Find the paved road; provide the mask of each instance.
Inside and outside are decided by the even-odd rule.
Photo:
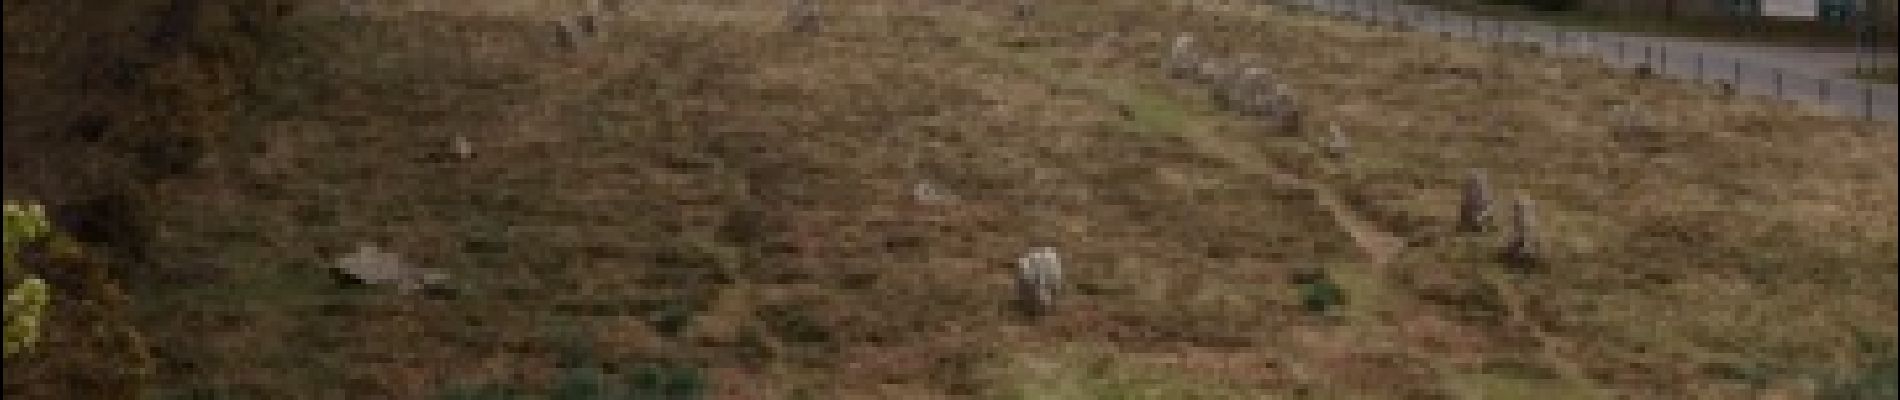
[[[1863,56],[1850,49],[1750,45],[1683,38],[1648,36],[1629,33],[1580,31],[1538,21],[1502,20],[1442,11],[1397,0],[1277,0],[1281,3],[1305,6],[1318,11],[1350,18],[1400,24],[1418,31],[1449,34],[1455,37],[1538,44],[1548,50],[1594,55],[1614,65],[1632,67],[1648,63],[1664,73],[1681,78],[1728,81],[1743,93],[1770,96],[1821,106],[1825,110],[1845,115],[1865,116],[1889,122],[1900,122],[1900,99],[1895,85],[1870,83],[1847,78],[1848,71]],[[1890,66],[1900,58],[1891,47],[1864,55],[1866,59],[1880,60]]]

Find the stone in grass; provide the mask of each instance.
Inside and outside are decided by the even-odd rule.
[[[1641,63],[1632,69],[1632,73],[1639,78],[1654,78],[1660,75],[1654,67],[1648,63]]]
[[[1611,139],[1617,143],[1634,148],[1645,153],[1656,153],[1664,150],[1658,141],[1660,132],[1654,125],[1647,121],[1634,105],[1625,103],[1616,105],[1612,111],[1612,118]]]
[[[1213,98],[1218,105],[1226,109],[1238,111],[1244,115],[1252,115],[1254,110],[1249,106],[1256,95],[1260,93],[1260,87],[1256,84],[1265,80],[1264,69],[1253,67],[1237,68],[1233,71],[1234,75],[1227,78],[1222,87],[1213,90]]]
[[[815,0],[791,0],[791,4],[788,11],[787,20],[787,24],[793,32],[802,33],[815,33],[818,29],[818,12]]]
[[[1054,247],[1040,246],[1031,249],[1029,253],[1019,258],[1017,266],[1017,278],[1020,297],[1019,301],[1025,313],[1031,316],[1041,316],[1049,314],[1054,305],[1054,297],[1061,285],[1062,275],[1060,258]]]
[[[1209,60],[1198,63],[1192,78],[1195,83],[1203,85],[1210,85],[1219,84],[1221,79],[1231,77],[1234,68],[1231,64],[1218,60]]]
[[[1612,110],[1612,116],[1616,125],[1616,129],[1619,135],[1642,134],[1647,134],[1650,129],[1642,119],[1640,114],[1635,106],[1630,104],[1625,103],[1614,106]]]
[[[1467,171],[1466,182],[1464,186],[1458,211],[1457,228],[1459,232],[1471,233],[1488,231],[1491,227],[1492,211],[1491,191],[1488,179],[1483,170],[1474,168]]]
[[[457,159],[465,160],[474,158],[474,153],[473,146],[469,139],[464,135],[454,135],[451,145],[451,150],[453,154]]]
[[[1293,93],[1288,86],[1282,83],[1275,83],[1267,96],[1267,103],[1270,109],[1269,118],[1278,124],[1282,135],[1293,135],[1299,132],[1303,121],[1301,111],[1297,108],[1293,99]]]
[[[577,25],[570,19],[562,19],[556,23],[555,45],[563,50],[572,51],[578,49],[582,33]]]
[[[1513,204],[1512,228],[1501,256],[1508,263],[1515,266],[1524,267],[1532,266],[1538,262],[1540,249],[1537,243],[1538,237],[1534,220],[1534,208],[1528,196],[1518,195]]]
[[[1197,72],[1200,61],[1194,53],[1192,48],[1194,39],[1192,36],[1183,34],[1176,37],[1170,50],[1168,66],[1170,76],[1175,79],[1192,79]]]
[[[1322,144],[1322,149],[1327,157],[1335,159],[1343,159],[1350,148],[1350,143],[1343,131],[1335,123],[1328,126],[1328,133]]]
[[[572,17],[571,21],[575,28],[583,37],[594,38],[600,36],[600,30],[598,18],[592,14],[585,14]]]
[[[955,197],[943,188],[927,180],[917,182],[913,187],[913,195],[916,201],[925,204],[943,204],[955,201]]]
[[[1236,110],[1244,116],[1266,119],[1286,123],[1292,109],[1289,89],[1285,84],[1277,82],[1267,69],[1255,67],[1242,70],[1229,88],[1219,100],[1226,106]]]
[[[447,139],[443,150],[435,151],[429,151],[420,158],[424,162],[438,163],[468,161],[475,157],[473,142],[464,135],[456,134]]]
[[[408,294],[438,286],[447,282],[448,275],[435,269],[412,267],[403,262],[397,254],[387,252],[375,245],[365,243],[359,244],[356,251],[338,260],[332,267],[351,280],[372,285],[394,285],[401,293]]]

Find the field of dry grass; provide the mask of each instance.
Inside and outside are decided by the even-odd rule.
[[[312,6],[286,20],[233,125],[193,176],[159,186],[151,252],[167,282],[129,282],[139,325],[155,351],[157,398],[573,398],[572,390],[670,390],[728,399],[983,398],[1475,398],[1804,398],[1895,355],[1895,127],[1826,117],[1792,105],[1608,69],[1598,64],[1350,24],[1266,7],[1189,1],[1044,1],[1027,21],[1012,20],[1008,7],[911,0],[824,2],[819,34],[786,33],[781,2],[735,0],[691,6],[628,2],[606,20],[599,40],[570,53],[554,46],[555,19],[579,8],[498,2],[483,10],[414,1],[351,12]],[[1194,34],[1209,52],[1267,67],[1289,84],[1309,122],[1291,136],[1215,106],[1202,86],[1168,79],[1160,61],[1176,33]],[[1466,168],[1486,169],[1501,193],[1535,199],[1544,261],[1526,273],[1490,258],[1501,236],[1451,233],[1460,179]],[[410,295],[337,283],[326,265],[367,242],[450,276],[445,289]],[[1011,313],[1013,260],[1035,244],[1059,247],[1070,279],[1056,315],[1031,321]],[[1322,270],[1348,294],[1335,316],[1303,312],[1294,270]],[[1634,138],[1612,134],[1611,103],[1636,102],[1658,133]],[[1343,159],[1326,159],[1315,144],[1331,123],[1354,143]],[[922,205],[910,193],[918,181],[934,182],[957,199]],[[457,136],[468,140],[473,158],[445,157]]]

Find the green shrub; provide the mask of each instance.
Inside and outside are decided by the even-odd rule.
[[[4,355],[10,356],[30,348],[39,338],[40,329],[46,307],[50,300],[50,288],[40,279],[28,276],[7,291],[5,307],[6,321]],[[19,273],[17,265],[20,248],[26,244],[46,236],[51,231],[41,205],[7,202],[5,208],[4,266],[9,279]]]
[[[1866,369],[1853,379],[1838,384],[1825,390],[1818,398],[1824,400],[1857,400],[1890,399],[1900,398],[1900,358],[1890,359]]]
[[[5,355],[10,356],[31,347],[39,338],[39,326],[49,299],[48,289],[44,282],[36,278],[29,278],[7,292],[5,308],[6,320],[5,336],[6,334]]]
[[[1293,283],[1299,287],[1302,306],[1309,313],[1323,315],[1336,308],[1343,305],[1346,301],[1345,292],[1322,268],[1312,268],[1296,271]]]
[[[626,372],[608,373],[597,367],[574,367],[562,368],[547,398],[555,400],[599,400],[616,399],[663,400],[696,400],[706,398],[707,381],[697,368],[662,365],[645,365]],[[438,398],[444,400],[481,400],[518,398],[527,391],[505,385],[487,384],[451,388],[441,393]]]

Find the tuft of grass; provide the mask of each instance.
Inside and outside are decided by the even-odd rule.
[[[1589,388],[1550,378],[1517,377],[1500,374],[1467,374],[1448,379],[1448,383],[1459,398],[1475,400],[1504,399],[1588,400],[1601,398]]]
[[[1206,399],[1263,398],[1265,394],[1206,380],[1186,373],[1126,362],[1118,358],[1115,350],[1097,346],[1067,345],[1045,352],[1019,354],[1003,360],[987,398],[1008,400],[1153,399],[1178,399],[1183,400]]]
[[[1852,379],[1838,384],[1825,390],[1818,398],[1822,400],[1860,400],[1900,398],[1900,358],[1894,358],[1865,369]]]

